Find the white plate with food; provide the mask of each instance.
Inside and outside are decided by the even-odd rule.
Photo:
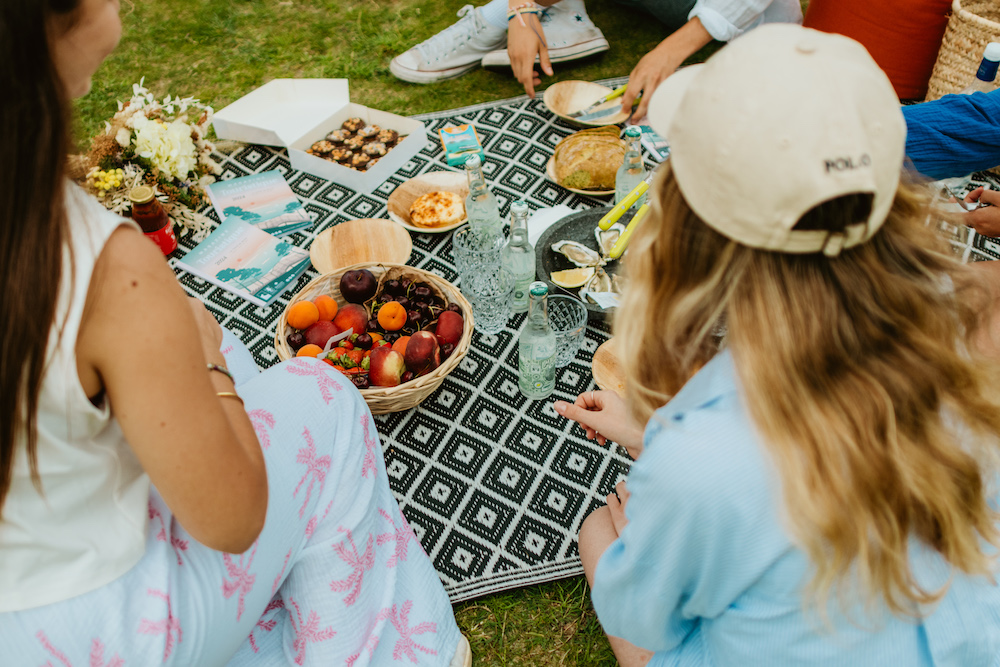
[[[464,172],[441,171],[427,173],[413,178],[399,185],[388,198],[387,208],[389,218],[411,232],[435,234],[450,231],[466,223],[465,201],[469,193],[468,181]]]
[[[554,183],[565,189],[578,194],[596,197],[601,197],[615,194],[615,189],[603,190],[587,190],[569,187],[559,183],[556,177],[555,166],[555,159],[554,156],[547,162],[546,173],[547,178]]]

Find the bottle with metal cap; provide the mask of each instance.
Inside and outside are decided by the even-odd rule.
[[[641,129],[637,126],[629,126],[625,131],[626,151],[623,162],[616,175],[616,187],[614,203],[618,203],[623,199],[641,182],[648,176],[642,160],[641,145]],[[643,195],[634,206],[638,207],[645,203],[646,195]]]
[[[142,229],[146,236],[152,240],[161,250],[167,256],[179,246],[168,216],[160,202],[155,198],[153,188],[142,184],[132,189],[129,194],[129,198],[132,203],[132,218]]]
[[[971,94],[977,92],[988,92],[994,89],[993,83],[996,77],[1000,63],[1000,42],[991,42],[986,45],[981,63],[973,80],[960,94]]]
[[[528,315],[518,341],[518,382],[520,391],[529,399],[543,399],[551,395],[555,387],[556,354],[557,348],[555,335],[549,323],[547,313],[547,301],[548,289],[546,283],[538,281],[530,283]]]
[[[528,203],[522,199],[511,203],[511,222],[510,237],[507,244],[503,250],[503,261],[514,277],[515,282],[512,312],[516,313],[525,312],[528,307],[528,291],[535,277],[535,256],[534,249],[528,239],[527,221],[529,213]]]
[[[503,235],[503,223],[500,216],[499,206],[495,197],[488,189],[482,168],[482,161],[477,153],[467,158],[464,165],[468,178],[470,192],[466,200],[466,211],[470,227],[487,231],[498,236]]]

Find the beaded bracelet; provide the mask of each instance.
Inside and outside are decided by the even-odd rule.
[[[235,383],[235,378],[228,369],[223,366],[217,364],[211,363],[207,363],[207,371],[217,371],[225,375],[232,381]]]

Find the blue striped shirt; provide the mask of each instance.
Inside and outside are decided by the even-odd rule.
[[[868,666],[901,665],[916,667],[924,665],[987,666],[1000,664],[1000,587],[984,579],[956,574],[944,599],[919,622],[891,615],[884,607],[869,613],[852,605],[845,618],[832,595],[827,630],[815,613],[804,612],[802,590],[810,575],[809,558],[795,546],[783,525],[780,480],[741,403],[731,353],[722,352],[708,364],[646,425],[643,453],[633,467],[627,482],[632,495],[625,510],[629,523],[598,563],[592,597],[600,621],[607,632],[657,653],[650,665],[703,666],[790,665]],[[923,585],[942,586],[951,574],[947,564],[935,553],[914,541],[910,554],[916,576]]]

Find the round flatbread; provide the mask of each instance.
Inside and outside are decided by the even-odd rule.
[[[465,217],[464,202],[458,194],[447,191],[433,191],[425,194],[416,199],[409,209],[411,222],[414,226],[431,228],[444,226],[460,222]]]

